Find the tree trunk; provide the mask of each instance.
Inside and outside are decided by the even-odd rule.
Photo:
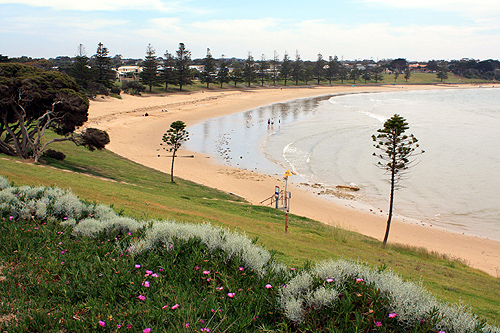
[[[174,183],[173,170],[174,172],[174,162],[176,151],[177,150],[173,150],[172,160],[171,169],[171,182]]]
[[[383,242],[383,246],[384,248],[388,240],[391,222],[392,218],[393,210],[394,195],[395,185],[395,170],[393,166],[393,170],[391,172],[391,185],[390,196],[389,213],[386,228],[386,230]]]
[[[391,222],[392,218],[393,210],[394,195],[395,187],[396,165],[396,135],[393,135],[392,149],[393,151],[392,157],[391,176],[391,183],[390,198],[389,211],[387,223],[386,230],[383,242],[383,246],[384,248],[388,240]]]

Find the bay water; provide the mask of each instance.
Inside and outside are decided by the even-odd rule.
[[[274,104],[245,112],[209,120],[188,128],[190,139],[185,145],[188,149],[208,154],[225,164],[245,169],[281,176],[287,168],[296,172],[295,182],[319,183],[329,188],[339,184],[360,186],[356,200],[372,207],[374,211],[387,210],[390,189],[389,176],[376,166],[377,158],[371,155],[376,151],[371,137],[394,113],[403,116],[409,124],[407,132],[415,135],[425,153],[416,157],[416,164],[408,170],[395,197],[395,213],[423,224],[432,225],[456,232],[500,240],[500,88],[473,89],[423,90],[374,93],[360,93],[309,98]]]

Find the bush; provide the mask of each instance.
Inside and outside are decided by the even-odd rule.
[[[119,87],[115,86],[114,86],[110,89],[110,93],[113,94],[120,95],[121,91],[121,89]]]
[[[136,81],[125,81],[124,83],[123,81],[122,87],[123,91],[125,91],[131,94],[138,95],[146,90],[146,87],[140,83]]]
[[[43,154],[43,157],[50,158],[62,161],[63,160],[67,157],[66,156],[64,153],[51,149],[47,149]]]

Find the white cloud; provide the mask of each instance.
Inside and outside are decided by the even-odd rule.
[[[105,11],[128,10],[152,10],[166,12],[177,12],[183,10],[184,6],[180,1],[173,1],[151,0],[144,1],[132,0],[60,0],[0,0],[0,4],[21,4],[36,7],[45,7],[57,10],[93,11]]]
[[[297,48],[302,59],[316,60],[318,52],[325,58],[331,55],[343,56],[347,59],[361,58],[366,59],[406,57],[410,60],[447,59],[455,59],[463,57],[490,58],[500,52],[500,46],[490,42],[499,38],[498,34],[481,36],[483,28],[479,27],[436,25],[427,26],[419,25],[395,26],[388,23],[371,23],[348,26],[330,23],[323,20],[309,20],[296,23],[273,18],[250,20],[224,20],[198,21],[191,23],[169,19],[155,19],[150,21],[151,26],[138,32],[160,49],[165,47],[171,50],[176,49],[179,42],[184,42],[192,52],[194,57],[203,57],[208,46],[214,56],[226,55],[245,58],[249,50],[256,60],[264,53],[269,59],[276,49],[281,59],[286,50],[293,59]]]
[[[499,17],[500,13],[500,1],[496,0],[477,0],[473,1],[469,0],[358,0],[361,2],[397,8],[412,9],[424,9],[429,11],[450,12],[458,13],[465,17],[473,19],[478,22],[489,22]]]

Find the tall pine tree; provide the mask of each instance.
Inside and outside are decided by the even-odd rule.
[[[158,62],[157,58],[155,54],[155,49],[149,43],[146,50],[145,59],[143,63],[143,67],[142,71],[139,75],[143,85],[149,86],[149,91],[151,92],[153,86],[158,86],[160,83],[160,79],[161,79],[158,75]]]
[[[190,78],[190,70],[189,66],[191,62],[191,52],[185,48],[184,43],[180,43],[179,48],[176,52],[177,55],[175,59],[175,71],[176,84],[182,92],[182,87],[185,85],[190,85],[193,83]]]
[[[113,86],[113,82],[116,76],[114,71],[112,67],[113,65],[108,49],[100,42],[99,42],[96,53],[92,58],[92,68],[94,75],[94,81],[98,84],[103,86],[107,88],[111,88]]]
[[[161,80],[164,85],[165,83],[165,91],[169,90],[168,89],[168,85],[171,84],[176,84],[176,78],[174,68],[175,70],[175,60],[171,53],[170,54],[167,49],[164,55],[164,56],[162,60],[162,67],[160,71]]]
[[[207,54],[205,58],[204,59],[204,68],[201,77],[201,81],[206,84],[207,89],[209,88],[209,84],[213,82],[214,82],[215,73],[216,67],[215,60],[212,56],[208,47],[207,49]]]

